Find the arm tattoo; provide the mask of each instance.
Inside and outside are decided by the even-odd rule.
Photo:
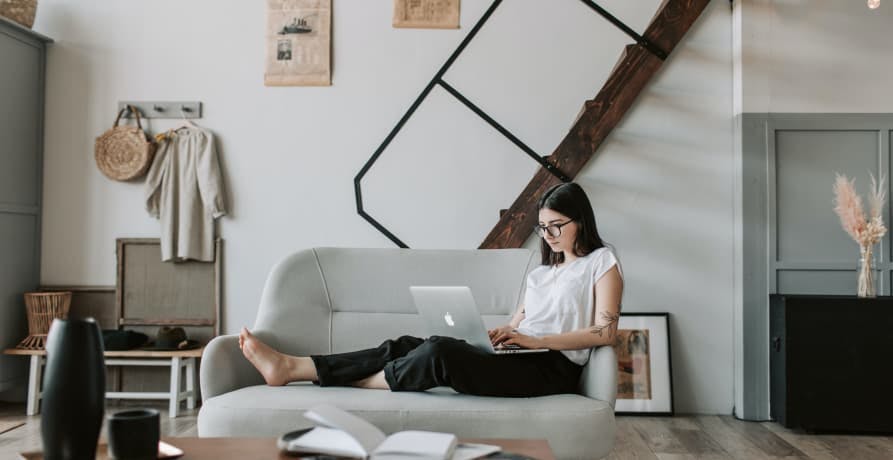
[[[603,332],[607,331],[609,337],[613,335],[617,325],[619,321],[619,314],[613,313],[604,312],[601,314],[604,324],[600,324],[593,326],[590,330],[591,333],[599,335],[600,337],[603,336]]]

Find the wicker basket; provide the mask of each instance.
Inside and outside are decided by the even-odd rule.
[[[35,19],[37,6],[37,0],[0,0],[0,15],[7,18],[28,28],[32,27]]]
[[[68,315],[72,296],[72,292],[67,291],[63,292],[33,292],[24,294],[29,330],[29,336],[17,345],[17,348],[30,349],[44,349],[48,332],[53,321],[58,318],[66,319]]]

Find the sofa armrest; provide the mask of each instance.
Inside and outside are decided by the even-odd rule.
[[[203,352],[200,368],[200,386],[202,398],[206,399],[241,388],[264,383],[263,377],[243,355],[238,344],[238,335],[226,335],[216,337],[208,343]]]
[[[595,399],[607,402],[614,408],[617,391],[617,359],[615,353],[614,348],[610,346],[600,346],[592,349],[589,360],[583,369],[581,377],[580,389],[580,393],[585,396]]]

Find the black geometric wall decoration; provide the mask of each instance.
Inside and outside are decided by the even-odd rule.
[[[568,182],[572,180],[544,157],[537,153],[516,136],[444,80],[443,77],[499,6],[503,0],[495,0],[433,77],[365,164],[353,180],[358,214],[393,242],[400,248],[409,248],[406,244],[363,209],[361,182],[363,178],[422,103],[436,86],[441,87],[505,137],[522,151],[561,181]],[[628,35],[652,54],[662,60],[666,59],[667,53],[640,35],[595,2],[590,0],[579,0],[619,29]]]

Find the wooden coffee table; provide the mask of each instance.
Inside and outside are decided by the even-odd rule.
[[[293,460],[300,457],[290,456],[278,451],[275,438],[193,438],[164,438],[165,441],[179,448],[185,452],[181,460],[216,460],[229,459],[252,460]],[[471,442],[500,445],[504,451],[523,455],[542,460],[555,460],[553,455],[546,439],[525,440],[513,439],[470,439],[462,438],[460,442]]]
[[[249,460],[295,460],[301,458],[297,456],[290,456],[280,452],[277,448],[275,438],[212,438],[179,437],[175,438],[163,438],[164,441],[184,451],[184,455],[178,459],[185,460],[224,460],[228,459]],[[459,442],[467,442],[500,445],[504,452],[518,454],[541,460],[555,460],[553,455],[546,439],[469,439],[463,438]],[[20,458],[30,460],[42,460],[43,456],[38,452],[23,453]],[[97,453],[97,460],[108,460],[106,445],[101,445]]]

